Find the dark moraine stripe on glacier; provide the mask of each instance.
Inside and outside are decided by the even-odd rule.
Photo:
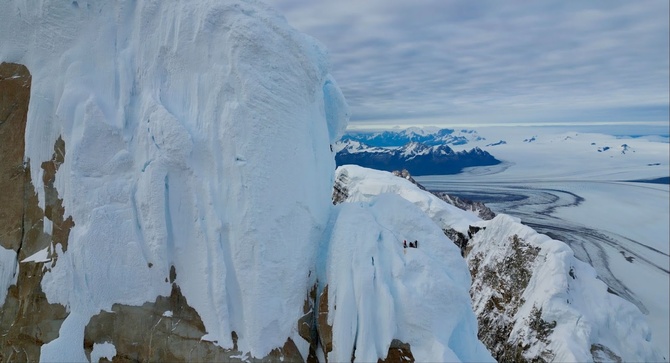
[[[670,176],[666,176],[668,177],[663,177],[652,179],[648,179],[630,180],[629,182],[651,183],[654,184],[670,184]]]
[[[572,248],[577,258],[592,265],[596,270],[600,279],[606,283],[612,292],[635,304],[645,315],[649,311],[644,305],[625,284],[614,275],[610,268],[609,258],[605,249],[609,247],[617,249],[630,263],[644,263],[667,274],[670,272],[667,268],[649,257],[659,255],[667,258],[668,254],[640,242],[610,231],[597,230],[584,225],[559,218],[553,215],[557,207],[576,207],[585,200],[573,192],[547,187],[541,182],[536,183],[528,182],[523,185],[511,182],[484,183],[462,182],[448,182],[443,179],[417,178],[428,190],[446,192],[453,195],[484,203],[496,213],[503,213],[520,218],[522,222],[539,232],[566,243]]]

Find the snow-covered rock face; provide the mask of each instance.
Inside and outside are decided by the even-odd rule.
[[[642,314],[635,305],[609,292],[607,286],[598,279],[593,268],[575,258],[572,250],[564,243],[540,234],[509,216],[499,214],[494,220],[479,223],[484,229],[473,236],[467,258],[473,279],[471,294],[480,325],[479,335],[499,361],[665,361],[652,346],[650,330]]]
[[[338,166],[353,164],[373,169],[389,171],[408,169],[414,175],[431,175],[458,174],[465,168],[479,166],[496,165],[501,163],[494,156],[478,148],[456,152],[446,144],[432,145],[414,141],[398,147],[386,147],[370,146],[355,140],[346,139],[338,142],[333,146],[336,153],[336,162]]]
[[[68,315],[55,340],[41,347],[42,360],[77,361],[86,360],[82,342],[85,328],[91,317],[117,304],[138,306],[171,294],[173,287],[167,276],[174,265],[182,294],[201,319],[207,334],[204,338],[226,348],[233,348],[232,331],[236,332],[238,350],[261,358],[296,335],[295,326],[302,313],[303,301],[312,284],[316,247],[329,218],[334,162],[328,144],[335,141],[346,125],[349,109],[331,76],[323,49],[314,41],[288,27],[284,19],[255,1],[208,1],[175,3],[160,1],[14,1],[4,2],[0,14],[0,62],[23,63],[32,74],[31,100],[25,130],[24,160],[30,160],[30,170],[41,208],[49,205],[49,186],[43,181],[41,163],[52,159],[55,141],[61,136],[67,151],[53,182],[66,212],[74,221],[66,246],[51,245],[59,260],[45,272],[41,286],[49,302],[67,307]],[[13,283],[10,274],[2,271],[0,287]],[[44,233],[54,233],[53,223],[44,220]],[[2,252],[3,263],[11,253]]]

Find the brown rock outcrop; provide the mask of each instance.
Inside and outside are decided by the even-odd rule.
[[[0,246],[18,251],[21,242],[24,205],[24,189],[25,169],[24,165],[25,131],[30,93],[31,77],[26,67],[18,64],[2,63],[0,67],[0,191],[0,206]]]
[[[394,339],[391,343],[387,355],[386,359],[379,359],[377,363],[387,363],[396,362],[411,363],[415,362],[411,349],[409,344],[401,342],[400,340]]]
[[[18,268],[16,284],[8,288],[7,295],[0,310],[0,362],[19,361],[39,361],[41,345],[58,337],[59,328],[67,315],[65,307],[58,304],[50,304],[41,288],[41,282],[45,272],[56,263],[55,245],[60,243],[66,251],[69,232],[74,224],[71,217],[64,220],[64,209],[53,184],[57,170],[64,160],[65,144],[61,138],[56,142],[54,154],[51,161],[43,163],[46,201],[45,206],[46,213],[39,206],[29,167],[29,162],[24,163],[25,145],[25,130],[30,94],[31,77],[27,67],[18,64],[2,63],[0,69],[0,146],[0,203],[3,207],[0,213],[0,246],[16,251]],[[20,262],[43,249],[48,249],[49,261]],[[44,233],[44,217],[50,218],[54,226],[52,234]]]
[[[316,320],[315,318],[316,314],[315,310],[317,289],[317,282],[312,287],[304,302],[303,309],[303,315],[298,322],[298,331],[300,336],[310,344],[308,357],[307,358],[307,362],[318,362],[318,359],[316,355],[316,349],[318,349],[319,340],[318,335]]]
[[[321,347],[327,362],[328,353],[332,350],[332,327],[328,323],[328,285],[326,285],[324,289],[319,298],[318,307],[317,326],[317,330]]]
[[[208,333],[197,311],[190,306],[177,284],[173,282],[171,296],[158,296],[154,302],[148,302],[140,306],[132,306],[113,304],[111,312],[102,311],[91,318],[85,329],[83,346],[89,360],[95,344],[110,342],[115,346],[116,354],[113,358],[113,362],[144,362],[155,361],[188,362],[196,361],[201,362],[303,362],[304,360],[294,342],[289,337],[283,347],[274,349],[268,356],[259,359],[250,357],[237,349],[237,334],[232,331],[233,349],[224,349],[213,342],[201,339]],[[176,274],[173,266],[169,280],[173,281]]]

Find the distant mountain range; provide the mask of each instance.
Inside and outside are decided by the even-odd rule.
[[[433,175],[456,174],[466,167],[496,165],[501,162],[487,152],[477,148],[467,151],[456,152],[447,145],[436,145],[432,146],[417,142],[411,142],[399,147],[392,148],[388,147],[373,147],[357,141],[350,140],[337,144],[336,164],[339,165],[353,164],[375,169],[389,171],[406,169],[413,175]]]
[[[411,127],[403,130],[376,132],[350,131],[342,137],[341,142],[356,141],[374,147],[401,147],[413,142],[421,143],[428,146],[445,145],[463,145],[473,141],[486,140],[479,136],[476,131],[464,129],[460,130],[450,129],[426,128]]]

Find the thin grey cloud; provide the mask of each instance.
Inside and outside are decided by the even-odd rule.
[[[589,117],[620,119],[624,116],[632,121],[667,116],[669,92],[669,76],[668,2],[651,0],[636,1],[540,2],[516,1],[457,1],[421,0],[412,2],[381,0],[353,1],[273,0],[269,3],[286,16],[290,24],[320,40],[329,49],[334,75],[352,107],[353,122],[365,120],[401,120],[405,123],[427,119],[449,122],[465,120],[476,122],[557,120],[573,118],[588,121]]]

